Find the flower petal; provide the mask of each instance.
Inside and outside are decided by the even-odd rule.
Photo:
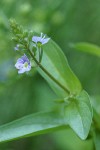
[[[46,38],[42,40],[42,44],[46,44],[50,39],[51,38]]]
[[[18,74],[21,74],[25,72],[25,71],[24,67],[23,69],[18,70]]]
[[[23,64],[19,62],[18,61],[15,65],[16,68],[19,69],[23,68]]]
[[[35,36],[33,36],[32,39],[32,41],[36,43],[41,41],[41,37]]]

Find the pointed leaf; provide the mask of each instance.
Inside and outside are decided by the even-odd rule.
[[[34,135],[36,135],[48,132],[54,130],[55,130],[59,127],[63,125],[63,117],[62,117],[58,114],[54,112],[47,112],[45,113],[38,113],[27,116],[12,122],[4,125],[2,126],[0,126],[0,142],[8,141],[21,138],[22,137],[28,137]]]
[[[86,138],[88,135],[90,128],[92,120],[92,110],[88,94],[84,91],[82,91],[74,100],[73,98],[71,102],[67,107],[66,105],[65,114],[70,126],[76,133],[81,139],[86,139]]]
[[[72,46],[77,50],[89,53],[97,56],[100,57],[100,47],[96,45],[91,43],[82,42],[78,43],[77,43]]]
[[[79,94],[82,88],[81,85],[79,81],[75,75],[70,68],[66,58],[64,54],[60,48],[56,43],[51,40],[45,45],[44,44],[43,51],[43,56],[42,61],[41,63],[44,68],[59,82],[73,94]],[[64,97],[65,97],[69,94],[61,88],[54,82],[40,69],[38,69],[39,73],[46,79],[53,89],[57,94],[58,95]]]
[[[94,139],[95,150],[100,150],[100,132],[96,131],[95,132],[95,136],[92,138],[94,138],[93,141]]]

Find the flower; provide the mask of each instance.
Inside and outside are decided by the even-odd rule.
[[[14,48],[15,52],[17,50],[19,50],[19,44],[17,44]]]
[[[23,73],[31,70],[31,64],[27,56],[25,54],[20,58],[18,59],[16,65],[15,63],[15,67],[18,69],[18,73],[21,74]]]
[[[32,41],[36,43],[37,44],[32,46],[36,46],[38,43],[38,47],[39,46],[46,44],[50,39],[51,38],[44,38],[47,36],[45,35],[42,33],[41,32],[41,36],[34,36],[32,37]]]

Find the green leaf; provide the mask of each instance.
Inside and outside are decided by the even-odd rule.
[[[59,82],[73,94],[79,94],[82,89],[81,85],[79,81],[75,75],[70,68],[66,58],[64,54],[60,48],[56,43],[51,40],[48,43],[43,46],[43,56],[42,61],[41,63],[44,68]],[[65,91],[52,80],[40,69],[38,68],[39,73],[46,79],[56,93],[58,95],[64,98],[65,97],[69,94]]]
[[[90,128],[92,120],[92,110],[88,94],[84,91],[83,91],[77,96],[75,96],[77,97],[73,99],[72,98],[70,103],[67,107],[66,105],[65,111],[65,115],[67,119],[67,122],[69,122],[69,125],[76,133],[81,139],[86,139],[86,138],[88,135]]]
[[[79,43],[73,44],[73,47],[77,50],[89,53],[93,55],[95,55],[99,57],[100,57],[100,47],[96,45],[91,43],[81,42]]]
[[[95,112],[100,116],[100,95],[96,95],[91,97],[91,102]]]
[[[100,95],[96,95],[92,97],[91,100],[92,105],[93,109],[93,118],[94,124],[98,131],[100,131]],[[96,130],[96,132],[97,132],[97,131]]]
[[[100,150],[100,133],[97,129],[95,132],[94,139],[95,148],[96,150]]]
[[[12,122],[4,125],[2,126],[0,126],[0,142],[9,141],[16,139],[18,139],[24,137],[28,137],[34,135],[36,135],[44,133],[55,130],[62,126],[63,124],[63,117],[59,114],[55,112],[47,112],[43,113],[38,113],[27,116]]]

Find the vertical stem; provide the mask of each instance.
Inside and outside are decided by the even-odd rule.
[[[40,46],[40,54],[39,63],[41,63],[43,54],[43,50]]]

